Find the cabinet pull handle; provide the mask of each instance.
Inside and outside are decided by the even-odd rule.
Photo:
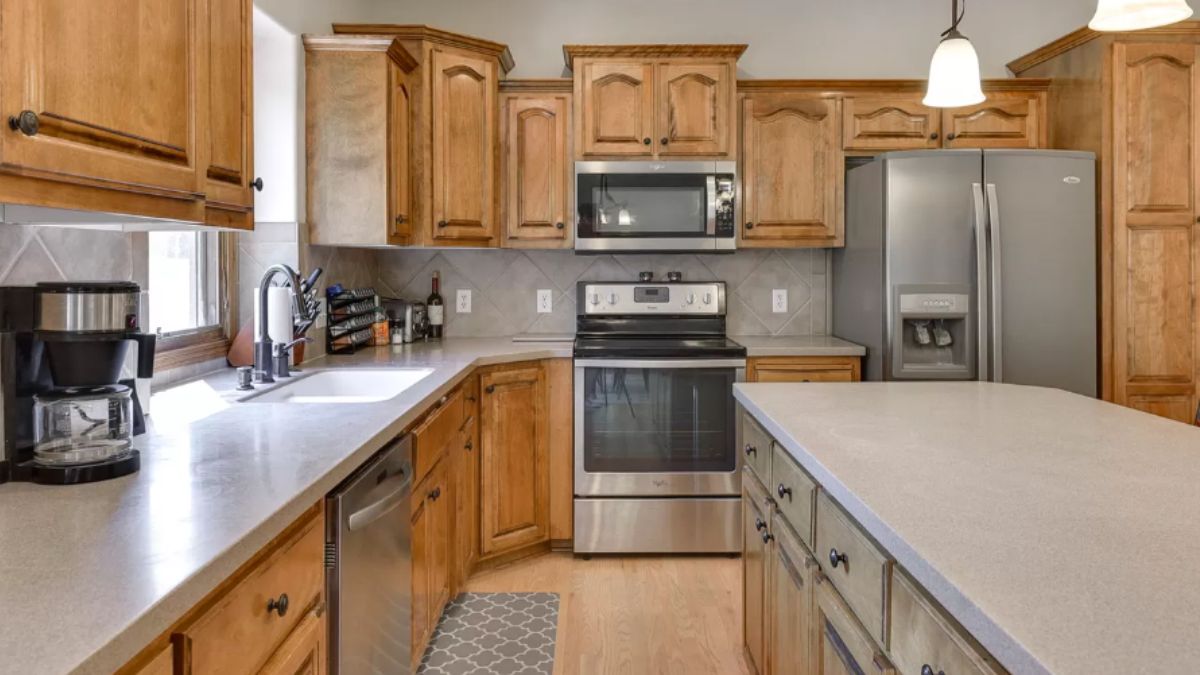
[[[761,531],[767,527],[767,524],[760,518],[756,518],[755,524],[756,530]]]
[[[647,137],[646,136],[643,140],[643,144],[648,146],[652,143],[651,138]]]
[[[931,665],[927,664],[923,664],[921,668],[921,675],[944,675],[944,671],[941,670],[935,671]]]
[[[34,111],[28,110],[23,110],[19,114],[8,117],[8,122],[10,129],[20,132],[27,136],[33,137],[38,133],[40,125],[39,117]]]
[[[829,557],[830,563],[833,568],[837,568],[841,564],[848,564],[848,556],[843,552],[838,552],[836,548],[831,548],[830,550]]]
[[[491,394],[494,393],[495,389],[495,385],[488,385],[485,389],[485,393]]]
[[[930,140],[936,140],[939,138],[939,134],[937,132],[933,132],[929,135]]]
[[[288,610],[289,600],[286,593],[282,593],[278,598],[270,598],[267,604],[267,610],[268,614],[274,612],[280,617],[285,616]]]
[[[559,230],[563,230],[565,228],[565,224],[562,222],[558,222],[555,224],[555,228]]]
[[[660,144],[665,146],[666,144],[667,146],[669,142],[669,138],[664,136],[660,140]]]
[[[469,440],[464,445],[465,449],[469,452],[473,450],[473,442]]]
[[[441,495],[441,491],[440,487],[438,487],[428,493],[428,499],[431,501],[436,501]]]
[[[250,183],[250,187],[254,188],[257,192],[262,192],[264,187],[264,183],[262,177],[258,177]]]
[[[791,502],[792,489],[781,483],[777,487],[777,493],[780,499],[784,498],[786,496]]]
[[[757,448],[750,444],[745,444],[744,452],[747,456],[752,455],[757,455]]]
[[[774,536],[768,532],[763,532],[761,537],[764,544],[768,543],[775,538]]]
[[[397,215],[395,218],[395,223],[398,224],[404,224],[407,220],[406,216],[401,214],[402,215]]]
[[[754,228],[754,226],[753,222],[746,222],[745,225],[745,229],[750,230]]]
[[[445,220],[441,220],[437,222],[437,227],[442,228],[444,228],[448,226],[448,222]]]

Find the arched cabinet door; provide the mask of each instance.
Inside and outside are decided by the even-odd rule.
[[[733,134],[730,125],[735,104],[733,82],[735,77],[732,63],[662,63],[657,66],[656,75],[659,105],[656,143],[659,156],[724,156],[730,154]]]
[[[740,235],[742,246],[839,246],[843,241],[841,198],[844,180],[842,164],[840,101],[803,93],[746,94],[742,106],[742,180],[743,214]]]
[[[875,151],[911,149],[929,149],[940,148],[942,144],[941,111],[921,104],[922,94],[896,94],[883,96],[856,96],[843,99],[843,149],[848,150]]]
[[[576,63],[583,75],[577,79],[577,100],[580,107],[578,137],[581,144],[581,152],[584,157],[618,156],[645,157],[652,156],[655,150],[654,127],[654,90],[652,84],[654,64],[650,62],[625,62],[581,60]]]
[[[1005,92],[988,93],[988,100],[976,105],[943,110],[942,128],[945,135],[943,143],[945,148],[1033,148],[1046,147],[1045,100],[1045,93]]]
[[[431,241],[478,241],[482,245],[494,239],[497,233],[497,187],[496,158],[498,77],[496,64],[486,59],[435,49],[432,53],[432,112],[431,119],[433,151]]]
[[[571,180],[569,145],[570,93],[544,94],[501,94],[502,123],[503,215],[506,242],[508,246],[545,248],[566,247],[572,239],[573,221],[570,204]]]

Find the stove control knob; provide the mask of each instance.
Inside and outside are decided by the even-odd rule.
[[[594,306],[600,304],[600,298],[598,293],[591,293],[589,297],[589,302]]]
[[[618,300],[618,297],[616,293],[609,293],[607,298],[608,304],[613,305],[617,304]]]
[[[712,303],[712,294],[710,293],[705,293],[703,299],[703,304],[708,305]]]
[[[686,304],[691,305],[695,304],[696,297],[694,293],[689,293],[686,297]]]

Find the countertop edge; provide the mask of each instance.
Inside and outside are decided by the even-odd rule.
[[[157,600],[147,611],[120,629],[100,648],[68,671],[73,675],[114,672],[127,664],[154,641],[183,618],[223,582],[355,470],[392,439],[404,431],[433,402],[466,379],[470,372],[482,367],[518,362],[571,357],[571,344],[556,347],[515,343],[512,352],[477,356],[470,360],[446,360],[446,366],[458,368],[448,379],[419,401],[410,405],[364,443],[331,466],[327,471],[234,541],[222,552]],[[310,368],[330,368],[329,355],[305,363]]]
[[[827,469],[778,423],[752,400],[751,396],[739,385],[734,385],[734,397],[787,451],[834,499],[845,510],[957,621],[1011,673],[1053,674],[1000,625],[996,623],[908,544],[831,472]]]

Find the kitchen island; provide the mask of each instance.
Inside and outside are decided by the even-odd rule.
[[[1052,389],[988,383],[869,383],[865,384],[738,384],[734,395],[746,411],[862,530],[1005,668],[1014,673],[1195,673],[1200,651],[1200,429],[1092,399]],[[818,526],[815,559],[826,567]]]

